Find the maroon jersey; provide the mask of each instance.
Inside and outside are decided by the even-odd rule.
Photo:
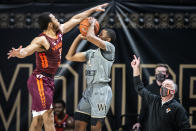
[[[49,43],[50,44],[50,48],[47,50],[43,52],[36,52],[36,69],[34,70],[34,74],[48,74],[52,76],[54,76],[55,75],[58,68],[60,64],[61,60],[62,43],[62,33],[60,32],[57,33],[57,38],[55,39],[49,37],[45,34],[43,33],[38,36],[45,36],[45,37]]]
[[[64,131],[64,130],[67,126],[66,120],[67,120],[69,116],[68,115],[67,113],[61,122],[58,122],[58,118],[55,114],[54,120],[54,124],[55,124],[56,131]]]

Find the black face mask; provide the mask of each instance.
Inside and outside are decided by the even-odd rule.
[[[164,97],[169,95],[170,93],[171,95],[171,91],[168,89],[162,86],[160,89],[160,93],[161,97]]]
[[[166,75],[161,73],[159,73],[155,75],[157,81],[163,82],[166,78]]]

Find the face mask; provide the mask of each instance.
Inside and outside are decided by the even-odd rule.
[[[166,75],[161,73],[155,75],[157,81],[163,82],[166,78]]]
[[[160,89],[160,93],[161,97],[163,97],[167,96],[171,94],[171,90],[168,89],[162,86]]]

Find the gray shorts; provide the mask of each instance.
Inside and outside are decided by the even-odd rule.
[[[78,109],[75,111],[77,112],[89,115],[92,117],[90,118],[105,118],[108,111],[109,110],[112,98],[112,92],[111,87],[107,84],[94,84],[91,86],[87,86],[86,90],[83,92],[83,96],[80,101],[78,105]]]

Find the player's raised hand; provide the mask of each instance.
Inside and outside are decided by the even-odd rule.
[[[88,20],[90,25],[94,24],[92,25],[94,25],[96,21],[97,20],[93,17],[89,17]]]
[[[9,60],[11,57],[15,57],[19,55],[20,53],[21,48],[22,50],[22,46],[18,46],[20,47],[16,49],[14,48],[13,48],[7,53],[8,57]]]
[[[135,68],[139,68],[140,62],[140,57],[137,58],[135,54],[134,56],[133,54],[134,58],[131,63],[132,68],[135,69]]]
[[[94,6],[95,11],[98,11],[96,12],[101,11],[105,11],[105,9],[104,8],[108,6],[108,3],[104,3],[106,4],[99,5],[95,7]]]

